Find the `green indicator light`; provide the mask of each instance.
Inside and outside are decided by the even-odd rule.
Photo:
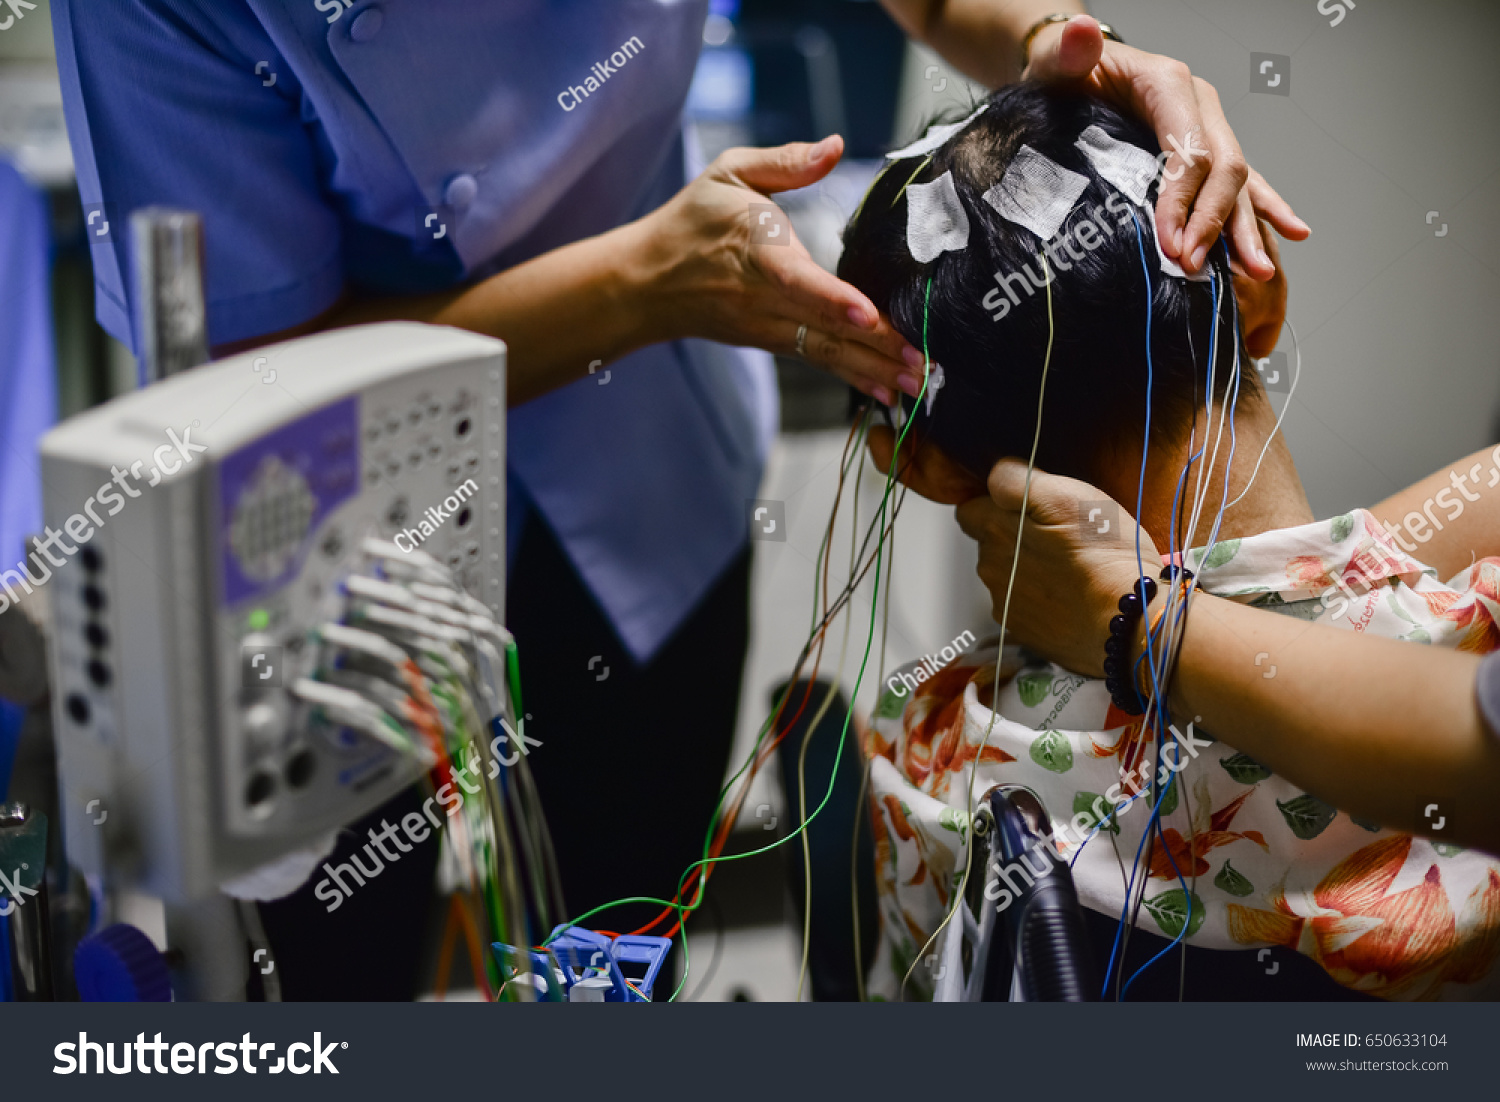
[[[247,619],[248,627],[254,631],[263,631],[270,625],[270,613],[264,609],[255,609],[250,612]]]

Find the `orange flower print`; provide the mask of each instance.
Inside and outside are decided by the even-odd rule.
[[[1500,646],[1500,627],[1497,623],[1497,617],[1500,613],[1500,559],[1488,558],[1477,561],[1471,571],[1471,581],[1468,591],[1439,609],[1430,596],[1427,602],[1434,612],[1455,623],[1461,628],[1467,629],[1456,649],[1472,653],[1486,654]],[[1438,594],[1444,598],[1450,594]]]
[[[1334,576],[1322,559],[1314,555],[1300,555],[1287,561],[1286,572],[1293,590],[1319,590],[1334,584]]]
[[[1488,973],[1500,955],[1500,875],[1491,869],[1485,882],[1471,893],[1459,915],[1452,913],[1437,864],[1430,866],[1420,884],[1396,893],[1389,891],[1411,852],[1412,837],[1397,835],[1364,846],[1332,869],[1310,894],[1288,898],[1279,886],[1271,896],[1271,912],[1230,903],[1227,912],[1230,935],[1240,944],[1272,943],[1295,949],[1313,958],[1342,986],[1383,998],[1436,997],[1445,982],[1474,983]]]
[[[947,774],[964,769],[974,758],[980,747],[967,745],[965,739],[964,689],[980,670],[973,666],[951,666],[938,672],[915,691],[905,722],[907,735],[901,766],[906,777],[918,787],[938,796],[946,789]],[[997,746],[987,744],[980,755],[980,763],[1006,763],[1017,759]]]
[[[1177,879],[1179,872],[1183,877],[1202,876],[1210,870],[1210,864],[1203,855],[1214,849],[1239,840],[1249,840],[1269,853],[1269,846],[1262,833],[1252,830],[1235,832],[1228,829],[1236,814],[1255,790],[1249,789],[1211,816],[1209,829],[1195,834],[1190,844],[1175,827],[1163,830],[1164,848],[1154,849],[1149,874],[1152,878]]]

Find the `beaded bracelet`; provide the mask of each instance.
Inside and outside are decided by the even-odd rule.
[[[1127,666],[1130,660],[1131,639],[1136,622],[1157,593],[1157,585],[1153,579],[1142,575],[1130,592],[1122,596],[1118,604],[1120,614],[1112,618],[1109,625],[1109,636],[1105,644],[1105,662],[1106,686],[1116,707],[1131,716],[1144,714],[1145,707],[1136,678]],[[1160,574],[1161,581],[1178,585],[1180,597],[1185,599],[1194,578],[1192,571],[1176,564],[1164,567]],[[1165,604],[1150,623],[1148,639],[1155,634],[1167,609]]]
[[[1134,679],[1127,668],[1130,658],[1130,646],[1136,623],[1157,592],[1157,582],[1144,574],[1134,585],[1131,592],[1124,594],[1118,602],[1119,614],[1113,617],[1109,624],[1109,636],[1105,643],[1106,657],[1104,663],[1106,686],[1116,707],[1129,715],[1142,715],[1145,709]]]

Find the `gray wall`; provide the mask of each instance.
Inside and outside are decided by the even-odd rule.
[[[1500,4],[1492,0],[1360,0],[1335,27],[1315,0],[1094,0],[1090,7],[1135,46],[1179,58],[1215,87],[1247,156],[1314,229],[1309,241],[1282,247],[1291,290],[1289,316],[1301,343],[1303,374],[1284,428],[1317,515],[1330,515],[1373,502],[1474,450],[1500,441],[1500,66]],[[897,136],[909,134],[959,92],[954,80],[939,94],[941,75],[922,78],[932,57],[909,58]],[[1252,52],[1290,56],[1290,96],[1250,92]],[[1279,349],[1292,353],[1291,336],[1284,332]]]
[[[1316,512],[1325,515],[1370,502],[1500,437],[1500,122],[1500,71],[1493,60],[1500,37],[1500,5],[1488,0],[1361,0],[1335,27],[1314,0],[1201,0],[1193,4],[1116,0],[1094,6],[1133,43],[1181,58],[1218,89],[1228,117],[1251,161],[1314,228],[1312,239],[1282,251],[1292,292],[1289,315],[1303,347],[1303,376],[1284,427]],[[1290,96],[1250,93],[1251,52],[1290,56]]]

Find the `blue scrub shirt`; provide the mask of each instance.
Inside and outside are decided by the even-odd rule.
[[[138,353],[127,226],[129,212],[152,203],[190,208],[204,215],[210,341],[217,345],[289,329],[331,308],[346,287],[367,294],[413,294],[453,287],[643,216],[683,187],[690,166],[680,119],[701,44],[706,0],[113,0],[106,4],[53,0],[54,34],[82,201],[112,227],[93,241],[98,321]],[[644,349],[576,382],[508,413],[511,559],[527,507],[540,510],[637,660],[649,659],[743,546],[748,534],[746,502],[755,496],[777,417],[773,368],[767,354],[684,339]]]

